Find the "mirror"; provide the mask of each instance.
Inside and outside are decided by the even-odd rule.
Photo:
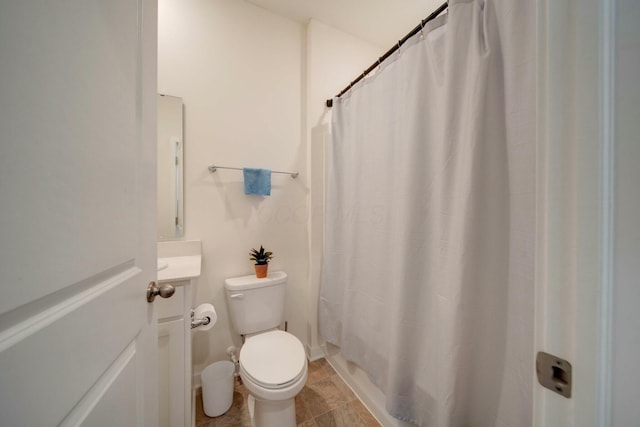
[[[183,105],[182,98],[166,95],[158,94],[157,99],[157,196],[158,241],[169,240],[183,237],[184,233],[183,168],[183,154],[184,150],[183,131]]]

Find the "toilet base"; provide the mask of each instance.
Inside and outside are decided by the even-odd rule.
[[[271,401],[258,399],[249,393],[248,400],[248,407],[251,418],[251,423],[252,427],[296,427],[295,402],[295,398]]]

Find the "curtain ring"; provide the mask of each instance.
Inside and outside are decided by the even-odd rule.
[[[420,38],[423,39],[424,37],[424,31],[423,33],[424,27],[424,21],[420,21],[421,28],[420,31]]]

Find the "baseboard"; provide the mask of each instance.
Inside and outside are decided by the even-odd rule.
[[[312,362],[325,357],[325,350],[323,347],[319,346],[312,347],[308,345],[306,345],[307,356],[309,361]]]

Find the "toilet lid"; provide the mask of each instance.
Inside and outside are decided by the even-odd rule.
[[[281,388],[293,382],[303,375],[306,364],[306,356],[302,343],[293,335],[283,331],[277,330],[260,334],[247,339],[240,352],[239,360],[242,371],[255,383],[266,388]]]

